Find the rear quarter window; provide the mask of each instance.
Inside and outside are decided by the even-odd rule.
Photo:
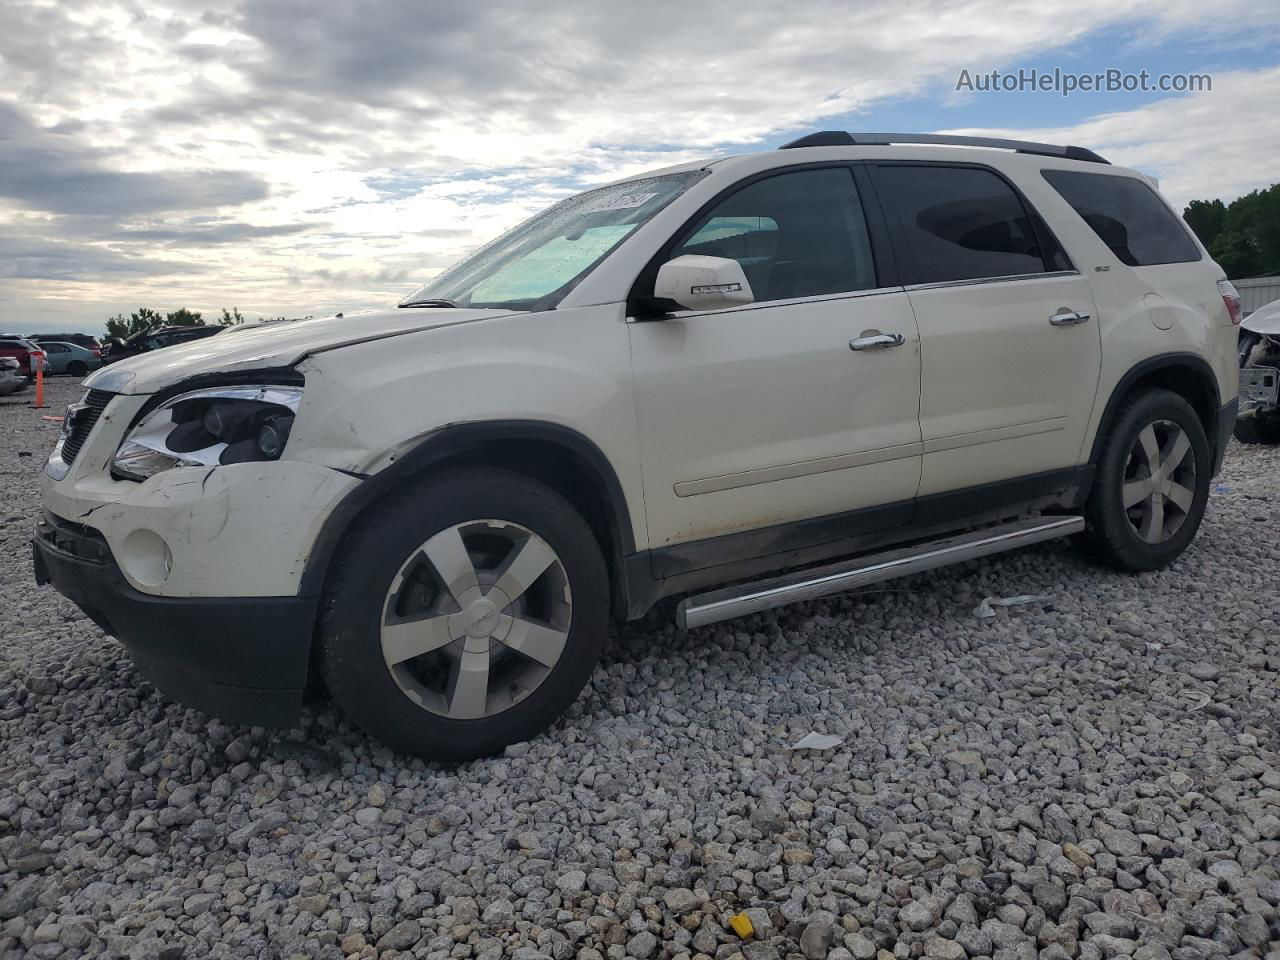
[[[1060,170],[1042,170],[1043,177],[1073,208],[1122,263],[1131,266],[1142,266],[1197,261],[1201,259],[1201,252],[1189,235],[1184,224],[1164,203],[1148,183],[1135,177]]]

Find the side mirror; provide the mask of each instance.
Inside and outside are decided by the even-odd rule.
[[[716,310],[753,303],[754,298],[750,285],[739,263],[732,259],[699,255],[682,255],[660,266],[655,283],[654,297],[675,301],[680,306],[693,310]]]

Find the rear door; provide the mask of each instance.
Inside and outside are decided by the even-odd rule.
[[[851,167],[841,165],[780,169],[729,189],[673,238],[660,260],[691,253],[732,258],[742,265],[756,301],[748,306],[709,312],[681,311],[656,320],[630,322],[629,329],[650,543],[657,548],[761,528],[776,528],[780,536],[752,547],[752,553],[771,554],[823,536],[822,524],[800,531],[796,522],[875,506],[864,522],[871,527],[894,526],[908,521],[920,471],[918,334],[905,292],[878,276],[864,207]],[[851,342],[884,334],[881,345],[851,349]]]
[[[63,373],[71,358],[71,351],[68,346],[59,342],[54,343],[36,343],[47,354],[47,368],[50,373]]]
[[[1101,349],[1092,291],[1086,278],[1076,271],[1050,231],[1006,178],[987,166],[905,161],[872,165],[874,180],[891,230],[921,338],[920,420],[924,453],[920,497],[1057,471],[1076,465],[1091,413],[1100,371]]]

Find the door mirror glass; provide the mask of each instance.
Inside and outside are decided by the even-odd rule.
[[[683,255],[663,264],[658,271],[654,292],[656,297],[670,300],[690,310],[718,310],[753,303],[754,299],[751,287],[741,266],[736,260],[720,257],[697,255]]]

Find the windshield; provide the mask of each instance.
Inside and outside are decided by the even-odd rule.
[[[589,271],[627,237],[680,194],[704,172],[694,171],[626,182],[583,193],[560,202],[519,225],[445,271],[400,303],[402,307],[432,301],[444,301],[457,306],[511,308],[532,310],[553,308]]]

